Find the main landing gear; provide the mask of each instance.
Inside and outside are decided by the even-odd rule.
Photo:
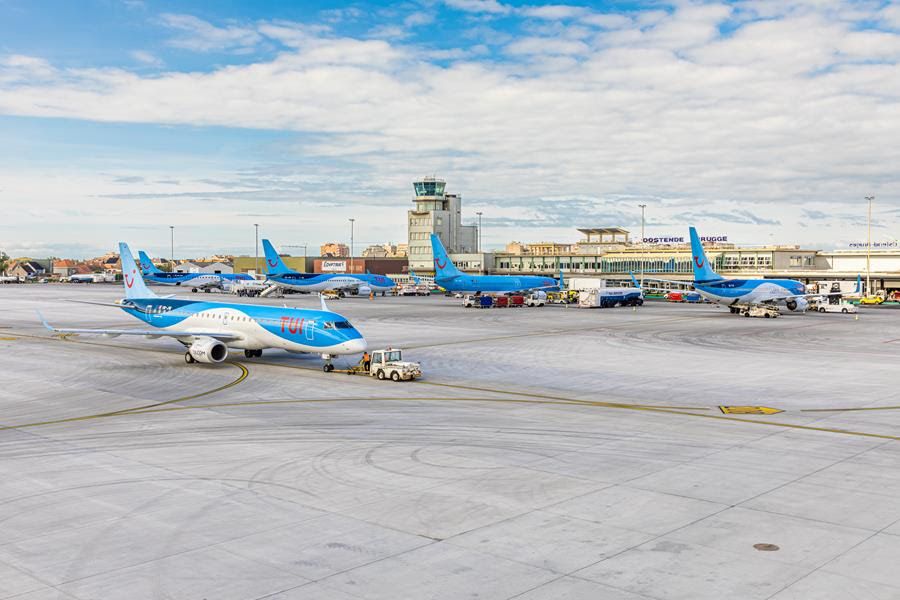
[[[196,361],[191,354],[189,350],[185,354],[185,362],[188,364],[192,364],[196,362]]]
[[[246,358],[252,358],[256,357],[257,358],[262,357],[263,352],[262,349],[255,349],[257,350],[249,349],[245,349],[244,352]]]

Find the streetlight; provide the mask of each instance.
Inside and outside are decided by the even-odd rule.
[[[640,285],[643,289],[644,277],[645,247],[645,212],[646,204],[641,204],[637,205],[641,208],[641,257],[640,272],[641,270]]]
[[[259,240],[258,231],[259,223],[254,223],[255,231],[255,270],[254,277],[258,277],[259,271]]]
[[[170,226],[170,273],[175,271],[174,244],[174,226]]]
[[[867,243],[866,266],[867,275],[866,284],[866,296],[871,295],[870,270],[871,236],[871,218],[872,204],[875,198],[874,196],[866,196],[865,198],[868,204],[867,233],[868,240]]]
[[[351,233],[350,256],[350,273],[353,273],[354,263],[354,228],[355,218],[349,218],[351,226]]]

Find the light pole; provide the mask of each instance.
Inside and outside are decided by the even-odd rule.
[[[254,277],[258,277],[259,271],[259,264],[258,266],[259,258],[259,240],[258,231],[259,223],[254,223],[255,231],[255,270]]]
[[[641,256],[640,273],[641,271],[640,284],[641,288],[643,288],[644,278],[645,246],[645,212],[646,204],[641,204],[637,205],[641,208]]]
[[[865,295],[867,296],[871,295],[870,268],[871,236],[871,218],[872,204],[875,198],[874,196],[866,196],[865,198],[868,204],[867,219],[867,243],[866,266],[867,277],[866,282],[866,291]]]
[[[174,244],[174,226],[170,226],[170,273],[175,271]]]
[[[476,239],[476,253],[480,253],[482,246],[482,234],[481,236],[482,228],[482,212],[475,212],[478,217],[478,227]]]
[[[355,221],[354,217],[349,219],[351,226],[351,233],[350,256],[350,273],[353,274],[354,262],[354,225]]]

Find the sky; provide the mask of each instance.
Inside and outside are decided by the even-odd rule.
[[[473,223],[482,211],[484,246],[497,249],[509,241],[578,241],[577,227],[623,226],[639,236],[644,203],[647,237],[685,236],[688,224],[739,244],[791,243],[816,248],[841,248],[866,239],[866,196],[874,196],[872,227],[874,241],[894,240],[900,220],[900,3],[883,1],[757,0],[726,2],[609,1],[562,4],[492,0],[416,0],[356,3],[312,1],[0,0],[0,248],[11,255],[89,257],[113,250],[119,239],[168,257],[171,225],[175,227],[176,256],[254,252],[254,226],[285,250],[332,241],[349,242],[353,217],[357,252],[370,243],[404,242],[415,178],[434,174],[447,180],[447,191],[463,194],[463,223]]]

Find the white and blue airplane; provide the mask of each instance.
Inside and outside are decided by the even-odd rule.
[[[741,306],[762,305],[766,304],[770,305],[783,306],[791,311],[803,312],[809,308],[809,298],[822,297],[832,294],[807,294],[806,285],[799,281],[790,279],[727,279],[716,273],[710,265],[695,228],[690,226],[689,231],[692,251],[693,287],[701,296],[713,303],[729,306],[731,313],[738,313]],[[686,283],[663,279],[649,278],[654,281],[666,281],[672,283]]]
[[[435,283],[445,290],[456,293],[487,294],[505,294],[538,290],[547,291],[563,289],[562,273],[559,281],[550,277],[543,276],[489,275],[473,275],[465,274],[458,269],[450,259],[439,237],[435,234],[431,234],[431,241],[434,259],[435,271]]]
[[[384,292],[392,289],[397,285],[392,279],[384,275],[362,274],[300,273],[287,267],[274,247],[268,239],[262,240],[266,261],[266,268],[268,281],[282,288],[305,292],[319,292],[328,290],[351,291],[361,295],[367,295],[372,292]]]
[[[164,272],[158,269],[144,251],[139,250],[139,259],[142,274],[149,282],[162,285],[190,287],[195,292],[201,289],[208,292],[212,288],[224,289],[230,283],[236,281],[250,281],[254,278],[248,274],[197,273]]]
[[[167,337],[177,340],[186,348],[185,359],[187,363],[221,363],[228,357],[228,348],[243,349],[246,358],[261,357],[264,349],[275,348],[294,353],[319,353],[325,361],[324,371],[333,371],[332,359],[336,356],[358,354],[366,351],[367,343],[361,333],[344,317],[327,309],[323,298],[320,310],[177,299],[159,297],[148,289],[126,243],[119,243],[126,298],[107,305],[117,307],[151,326],[146,329],[82,329],[53,327],[41,316],[44,326],[55,333],[97,334],[109,337],[124,335],[143,336],[152,339]]]

